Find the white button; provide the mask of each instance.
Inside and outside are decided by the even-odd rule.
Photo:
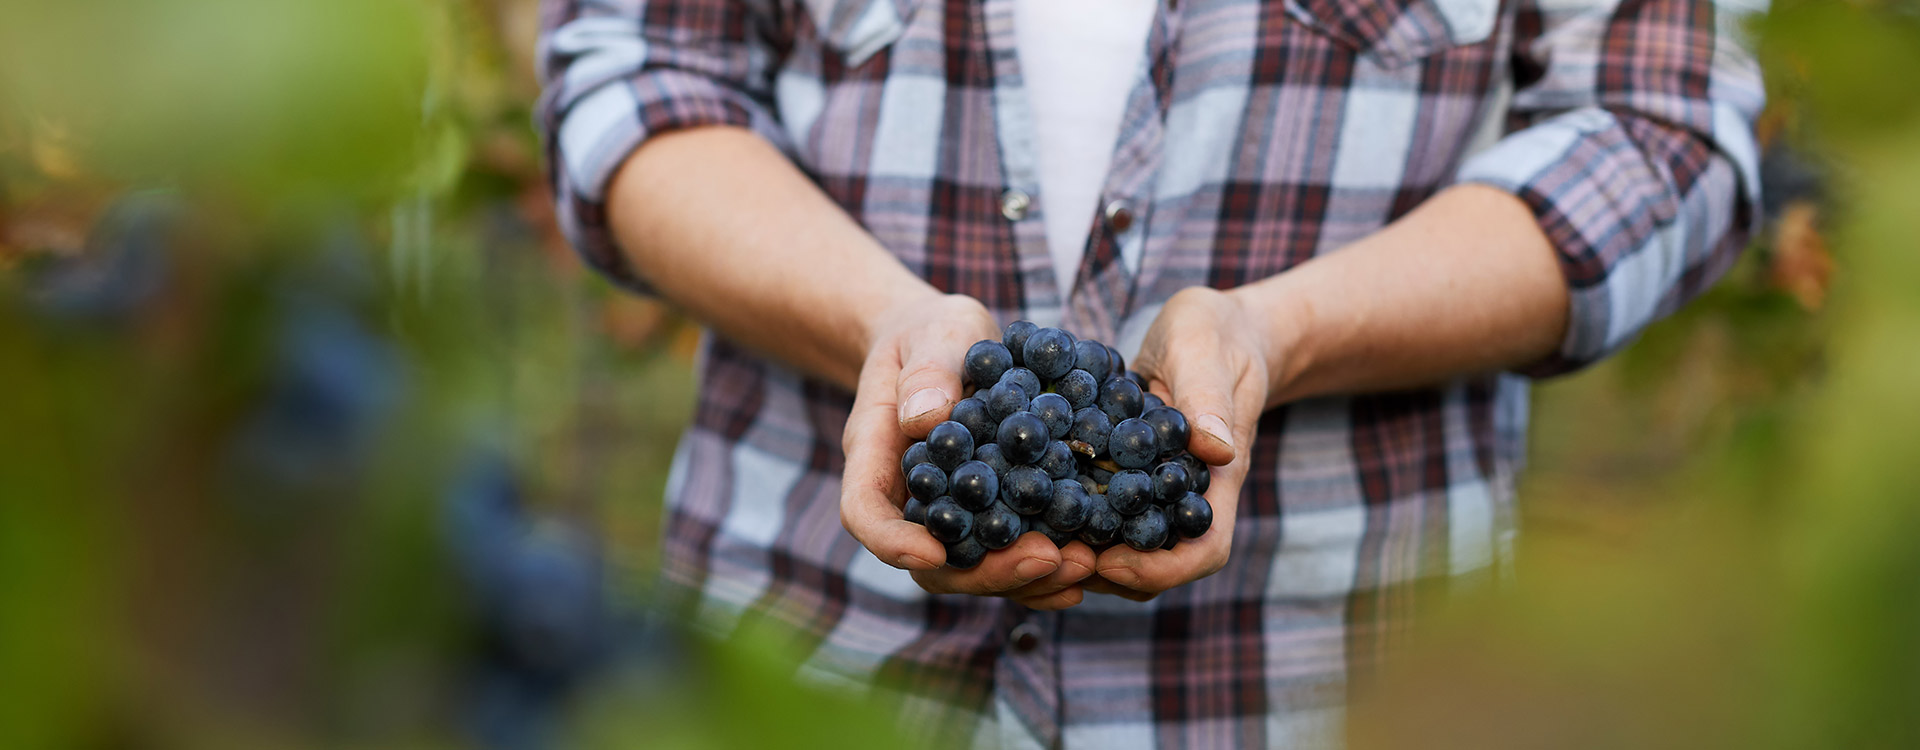
[[[1024,653],[1033,651],[1040,645],[1041,635],[1039,627],[1030,622],[1023,622],[1012,630],[1009,636],[1008,643],[1016,652]]]
[[[1116,234],[1122,234],[1128,231],[1133,224],[1134,216],[1127,201],[1118,199],[1108,202],[1104,210],[1104,216],[1111,230]]]
[[[1031,198],[1025,192],[1015,189],[1011,189],[1003,193],[1000,204],[1000,210],[1003,216],[1010,221],[1019,221],[1024,218],[1031,204]]]

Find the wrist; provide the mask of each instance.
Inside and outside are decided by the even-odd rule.
[[[1314,361],[1313,334],[1316,317],[1310,298],[1293,290],[1282,275],[1265,281],[1239,287],[1228,292],[1240,310],[1268,378],[1266,407],[1271,407],[1292,399],[1295,386]]]

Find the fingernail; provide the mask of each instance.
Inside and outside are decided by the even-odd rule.
[[[897,560],[897,566],[905,569],[914,570],[931,570],[936,567],[933,563],[918,557],[911,554],[903,554]]]
[[[1014,570],[1016,577],[1024,581],[1034,580],[1053,572],[1057,567],[1056,563],[1042,558],[1030,557],[1017,564]]]
[[[920,418],[944,405],[947,401],[947,396],[936,388],[924,388],[912,394],[905,403],[901,411],[907,417],[902,421],[909,421]]]
[[[1203,414],[1196,418],[1195,424],[1203,431],[1230,449],[1234,447],[1231,437],[1231,433],[1223,419],[1215,415],[1209,414]]]
[[[1130,588],[1138,584],[1140,578],[1133,570],[1126,568],[1109,568],[1100,571],[1100,576],[1113,583]]]

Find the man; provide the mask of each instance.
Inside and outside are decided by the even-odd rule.
[[[905,725],[938,741],[1014,746],[1300,746],[1336,742],[1346,692],[1402,633],[1416,594],[1439,582],[1485,577],[1508,563],[1530,378],[1567,371],[1605,356],[1712,283],[1736,258],[1759,205],[1751,123],[1763,101],[1757,67],[1737,41],[1741,9],[1696,0],[834,0],[549,1],[543,117],[564,224],[587,260],[632,288],[662,294],[708,325],[699,407],[670,476],[664,571],[707,627],[723,633],[749,611],[795,628],[813,650],[804,674],[818,681],[903,688]],[[1196,427],[1190,450],[1213,465],[1214,530],[1171,551],[1059,549],[1033,533],[969,571],[943,568],[943,547],[901,515],[899,456],[963,395],[955,372],[966,346],[1020,317],[1114,343]]]

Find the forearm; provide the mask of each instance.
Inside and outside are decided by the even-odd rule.
[[[1457,375],[1526,365],[1553,352],[1567,326],[1568,292],[1554,251],[1528,208],[1512,195],[1484,185],[1462,185],[1443,191],[1386,228],[1336,252],[1315,259],[1279,275],[1233,291],[1268,341],[1270,384],[1268,406],[1317,395],[1376,391],[1425,385]]]
[[[875,327],[888,309],[938,294],[875,241],[770,144],[743,128],[709,127],[664,134],[647,142],[628,159],[611,183],[607,205],[612,231],[634,268],[657,291],[729,339],[850,389],[856,382]]]

